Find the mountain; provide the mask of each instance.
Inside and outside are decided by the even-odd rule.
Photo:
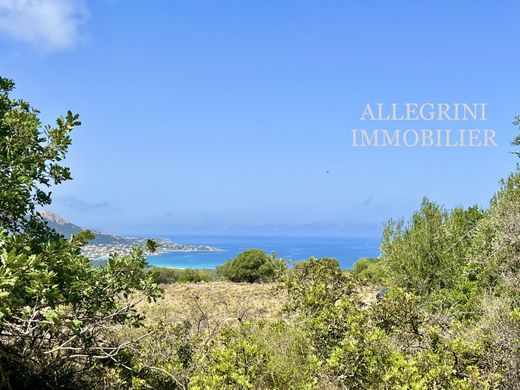
[[[74,224],[51,212],[46,210],[40,211],[41,217],[47,222],[48,226],[52,228],[62,235],[68,238],[72,235],[75,235],[82,231],[87,229]],[[135,242],[136,238],[132,237],[125,237],[104,233],[90,229],[95,235],[95,239],[90,242],[90,244],[131,244]]]
[[[91,259],[96,259],[106,257],[113,253],[117,253],[123,255],[128,255],[134,246],[143,246],[146,240],[145,238],[137,237],[125,237],[101,232],[90,229],[95,235],[95,238],[82,248],[82,253],[87,257]],[[40,216],[47,222],[48,226],[67,238],[80,232],[87,229],[74,224],[47,210],[39,211]],[[154,238],[160,244],[156,254],[171,252],[212,251],[219,251],[220,249],[204,245],[193,245],[189,244],[175,243],[167,239]]]
[[[67,221],[59,216],[56,215],[46,210],[44,210],[39,213],[42,218],[46,221],[48,225],[59,233],[63,235],[68,238],[71,235],[75,235],[84,229]]]

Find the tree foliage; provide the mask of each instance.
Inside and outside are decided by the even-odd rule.
[[[252,283],[272,280],[274,278],[276,271],[281,265],[275,258],[274,254],[268,256],[263,250],[257,249],[249,249],[239,254],[236,258],[229,260],[224,264],[217,268],[217,272],[228,280],[235,282],[245,282]]]
[[[153,254],[156,252],[159,247],[159,243],[156,241],[152,239],[147,239],[145,243],[145,249],[148,253]]]
[[[355,262],[353,268],[352,272],[358,279],[361,283],[368,284],[377,285],[381,285],[385,279],[385,265],[382,258],[361,258]]]
[[[414,213],[409,222],[401,221],[390,221],[385,228],[381,247],[388,272],[387,282],[394,286],[410,289],[422,295],[441,290],[454,288],[463,272],[472,237],[476,232],[477,223],[483,218],[484,214],[476,205],[467,209],[457,208],[449,211],[429,200],[424,198],[420,210]]]
[[[80,125],[79,116],[68,111],[66,115],[57,119],[55,127],[47,126],[43,127],[38,116],[39,112],[23,100],[10,98],[10,93],[14,88],[13,81],[0,77],[0,198],[2,203],[0,213],[0,226],[12,232],[21,232],[31,229],[35,229],[35,225],[39,225],[36,216],[36,207],[51,204],[51,194],[48,189],[51,185],[55,185],[71,179],[70,169],[61,164],[71,143],[70,133],[72,129]]]
[[[145,271],[145,258],[141,249],[137,249],[129,256],[112,255],[105,267],[92,268],[88,259],[81,255],[80,248],[93,237],[91,232],[82,232],[68,241],[47,227],[37,215],[37,207],[51,203],[49,186],[71,179],[69,169],[59,164],[65,156],[71,141],[70,131],[80,124],[78,117],[70,112],[64,117],[58,118],[56,127],[42,126],[37,111],[21,100],[13,100],[8,96],[14,87],[14,82],[1,78],[0,86],[0,383],[11,388],[64,388],[89,387],[99,379],[95,374],[97,369],[107,364],[112,365],[118,362],[126,346],[113,344],[110,335],[114,326],[141,326],[143,318],[136,310],[135,293],[141,299],[154,299],[160,295],[152,275]]]

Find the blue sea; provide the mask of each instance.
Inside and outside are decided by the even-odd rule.
[[[160,267],[191,268],[215,268],[245,250],[253,248],[264,250],[268,253],[275,252],[277,257],[295,261],[307,259],[313,256],[317,258],[330,257],[337,259],[341,267],[347,269],[351,268],[355,261],[363,257],[376,257],[380,255],[379,246],[380,238],[310,237],[248,237],[226,236],[172,236],[167,238],[174,242],[198,245],[209,245],[223,250],[216,252],[172,252],[149,257],[148,262],[152,265]]]

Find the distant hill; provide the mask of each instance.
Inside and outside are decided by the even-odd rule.
[[[53,228],[57,232],[69,239],[71,235],[75,235],[82,231],[87,229],[74,224],[51,212],[46,210],[40,212],[40,214],[47,223],[49,227]],[[95,239],[90,242],[92,244],[132,244],[135,242],[135,238],[129,237],[125,237],[104,233],[90,229],[95,235]]]
[[[131,253],[132,249],[137,246],[143,246],[147,239],[140,237],[125,237],[101,232],[90,229],[95,234],[95,238],[82,248],[82,253],[87,257],[93,260],[103,258],[105,258],[112,253],[118,253],[124,255]],[[69,239],[71,235],[75,235],[86,229],[70,222],[48,211],[40,211],[40,216],[47,222],[48,226],[52,228],[57,232]],[[198,245],[175,243],[167,239],[162,239],[156,238],[155,240],[159,243],[159,247],[155,254],[156,255],[163,253],[172,252],[213,251],[219,251],[220,249],[204,245]]]

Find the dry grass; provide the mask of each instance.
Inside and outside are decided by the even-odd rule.
[[[373,285],[362,285],[357,287],[356,292],[359,298],[367,307],[370,306],[376,302],[377,302],[376,296],[377,294],[384,287]]]
[[[176,324],[188,319],[197,318],[202,321],[211,322],[216,322],[220,324],[251,319],[274,320],[280,316],[282,307],[286,301],[285,293],[276,288],[275,284],[248,284],[225,282],[218,281],[205,283],[177,283],[164,286],[164,298],[154,303],[144,303],[140,305],[140,310],[151,323],[160,321],[166,324]]]
[[[286,293],[278,288],[276,284],[258,284],[238,283],[220,281],[191,283],[176,283],[164,285],[164,297],[156,302],[140,304],[139,309],[145,315],[149,323],[177,324],[187,320],[192,320],[196,318],[221,323],[241,322],[247,320],[260,320],[273,321],[280,318],[287,297]],[[360,286],[357,290],[358,297],[368,306],[374,303],[376,294],[381,288],[376,286]]]

